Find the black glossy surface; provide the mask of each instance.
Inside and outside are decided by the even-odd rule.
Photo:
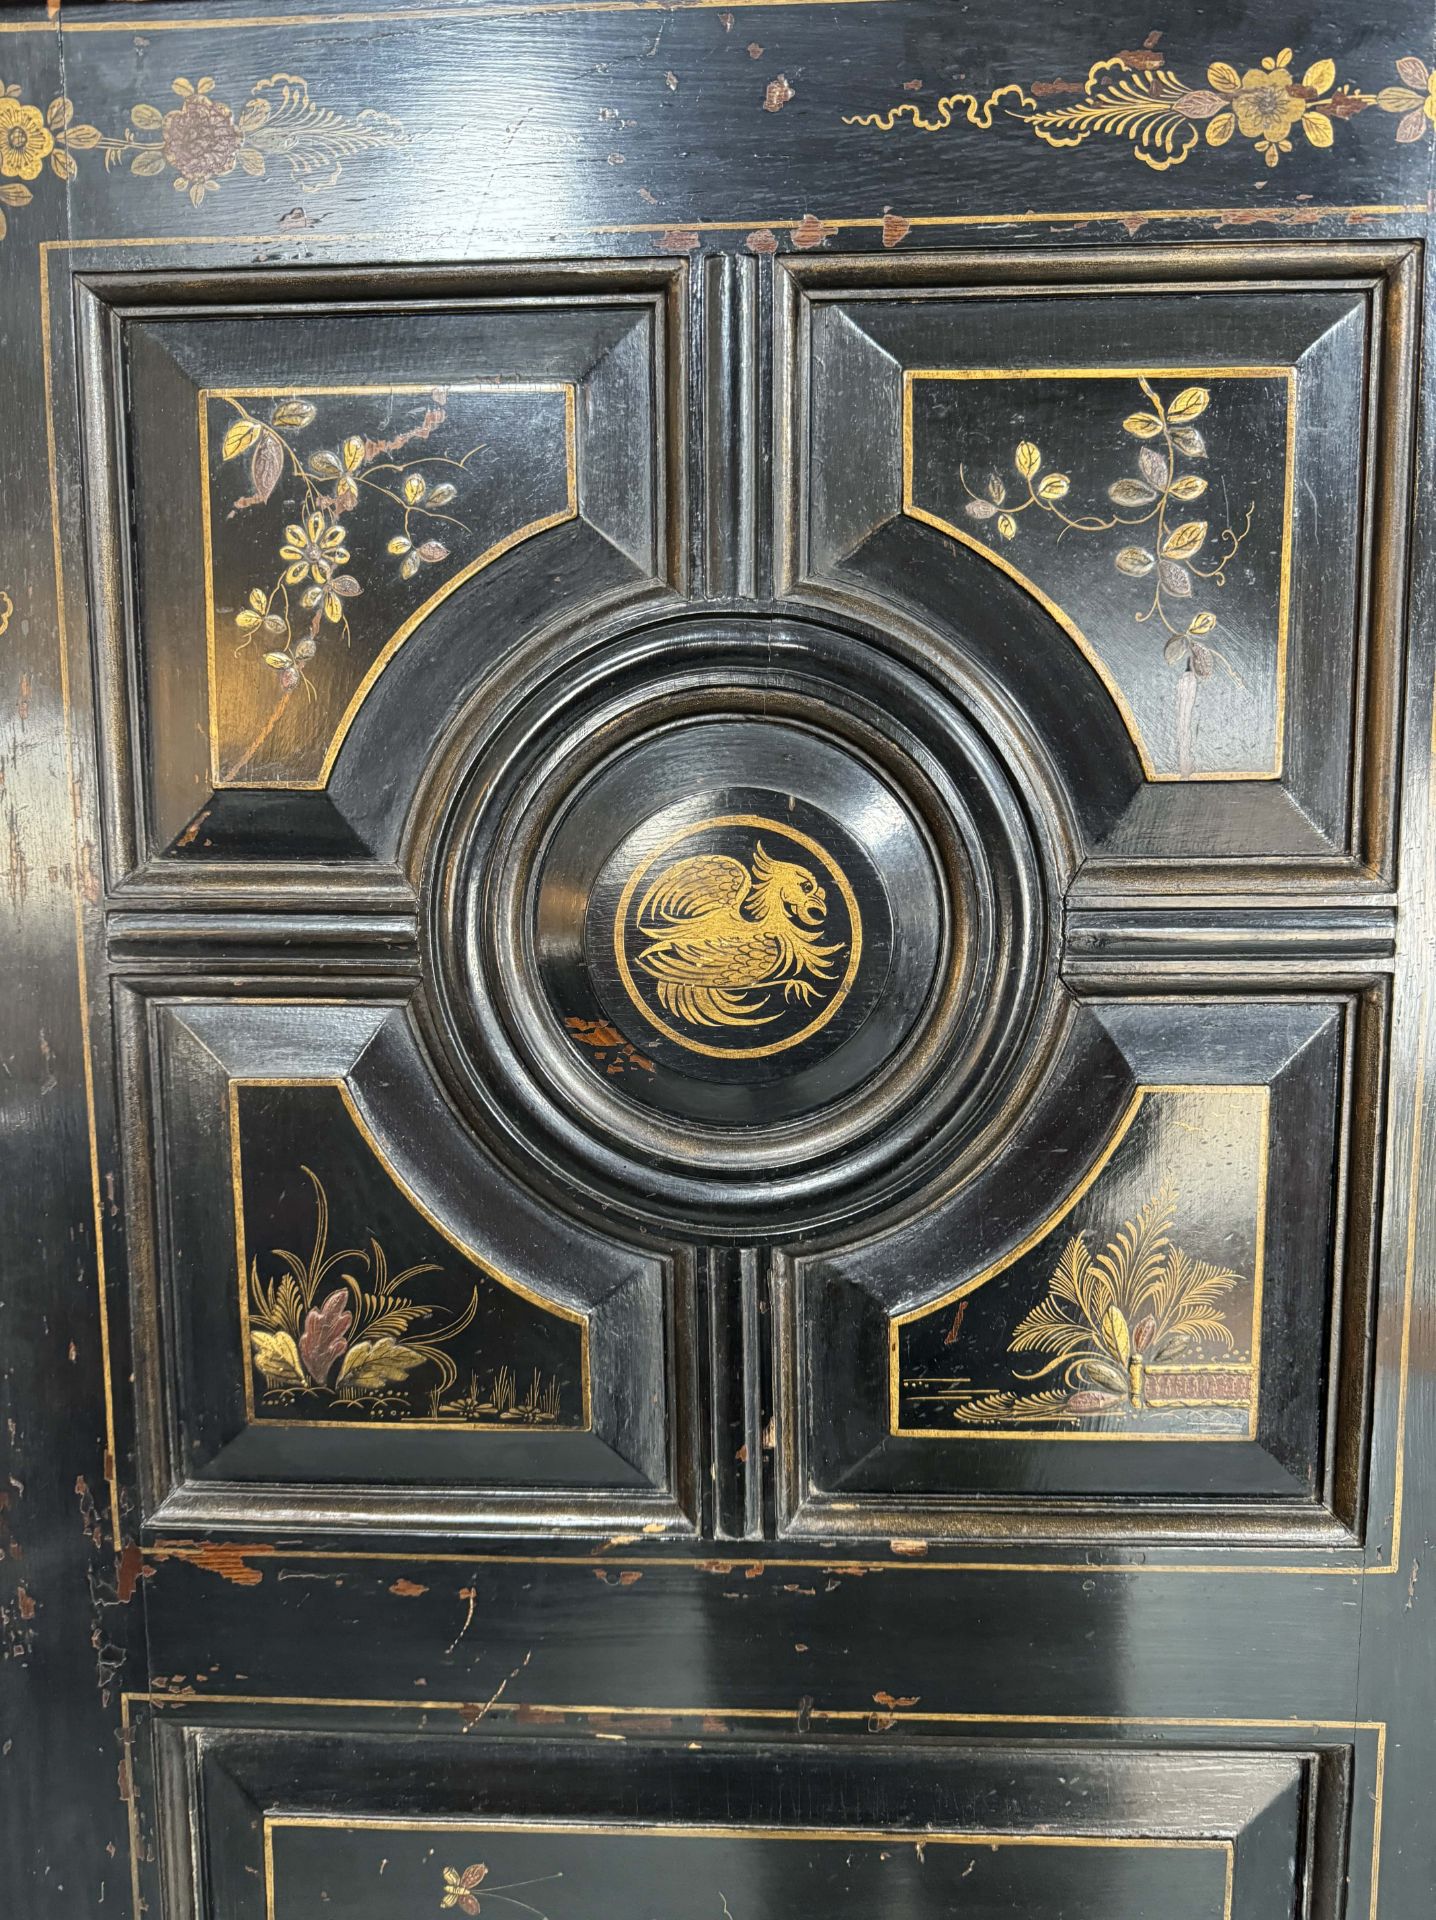
[[[157,0],[0,14],[0,803],[9,961],[1,1007],[0,1827],[7,1912],[239,1920],[443,1910],[444,1869],[486,1864],[480,1905],[530,1876],[545,1920],[673,1907],[696,1920],[775,1920],[800,1908],[1247,1920],[1424,1920],[1432,1894],[1431,1472],[1431,587],[1418,478],[1436,456],[1417,352],[1435,134],[1419,106],[1436,53],[1430,10],[1212,5],[1196,17],[895,0],[678,6]],[[378,388],[354,430],[376,445],[413,424],[391,387],[566,383],[575,395],[572,514],[545,422],[494,433],[475,542],[562,511],[432,606],[358,708],[323,788],[214,788],[208,732],[201,390]],[[1089,1440],[939,1439],[889,1432],[889,1329],[1016,1250],[1081,1185],[1141,1085],[1271,1090],[1260,1387],[1252,1436],[1160,1444],[1160,1410],[1092,1408]],[[393,1254],[414,1219],[589,1323],[592,1421],[569,1429],[295,1428],[246,1414],[228,1111],[233,1080],[341,1081],[413,1202],[381,1201],[324,1101],[266,1121],[254,1206],[304,1261],[311,1157],[367,1186],[354,1227]],[[588,969],[587,887],[630,832],[696,805],[705,778],[839,843],[892,957],[807,1078],[634,1068],[650,1023]],[[1283,738],[1279,778],[1150,780],[1117,697],[1050,607],[989,558],[903,509],[903,370],[1046,368],[1040,397],[1003,385],[917,434],[914,506],[972,521],[955,467],[1013,478],[1024,434],[1091,515],[1141,438],[1104,415],[1092,367],[1207,387],[1209,539],[1259,509],[1217,614],[1243,687],[1140,626],[1097,533],[1048,534],[1028,577],[1078,628],[1104,626],[1163,774],[1181,770],[1181,732],[1224,773]],[[268,483],[251,445],[211,466],[224,674],[245,674],[241,755],[284,668],[245,657],[234,617],[308,497],[293,468],[231,521],[235,490]],[[378,497],[340,521],[375,632],[327,633],[302,747],[411,603]],[[1177,1241],[1249,1278],[1254,1167],[1187,1133]],[[1169,89],[1173,145],[1141,159],[1139,123],[1040,138],[1108,84]],[[1161,1157],[1161,1128],[1080,1198],[1073,1222],[1105,1246]],[[1270,387],[1238,418],[1236,365],[1290,369],[1297,413],[1286,448]],[[562,836],[628,760],[632,825]],[[800,733],[837,757],[822,785],[753,743]],[[1290,538],[1286,708],[1275,703],[1279,526]],[[866,782],[894,796],[897,842],[863,835]],[[617,1045],[562,1025],[578,981]],[[710,729],[698,768],[642,745]],[[1035,517],[994,553],[1038,553]],[[1022,1267],[1025,1312],[1053,1261]]]

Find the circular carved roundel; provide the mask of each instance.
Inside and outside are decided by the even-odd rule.
[[[547,1001],[589,1071],[641,1107],[710,1126],[760,1128],[815,1112],[862,1085],[897,1050],[932,991],[957,918],[919,820],[880,773],[843,745],[789,719],[740,713],[660,719],[571,793],[536,861],[532,955]]]
[[[1012,1070],[1033,1018],[1043,954],[1042,876],[1023,810],[987,740],[953,699],[878,646],[812,623],[732,619],[675,622],[608,642],[564,666],[477,736],[425,852],[427,913],[424,1017],[455,1092],[526,1158],[642,1213],[757,1233],[870,1205],[971,1134]]]

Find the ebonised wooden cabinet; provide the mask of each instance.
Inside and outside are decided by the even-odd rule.
[[[433,0],[162,2],[0,16],[0,762],[11,960],[0,1010],[5,1125],[0,1760],[8,1911],[230,1920],[458,1913],[778,1920],[807,1909],[1043,1920],[1418,1920],[1432,1899],[1431,1383],[1432,661],[1422,306],[1436,120],[1431,9],[1401,3],[1379,21],[1225,1],[1192,18],[916,0]]]

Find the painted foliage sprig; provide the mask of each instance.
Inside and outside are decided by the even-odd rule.
[[[335,185],[345,161],[365,151],[399,145],[404,136],[400,121],[373,108],[349,117],[313,101],[303,77],[280,73],[258,82],[237,112],[217,96],[212,75],[193,81],[181,76],[171,83],[180,106],[164,110],[146,102],[134,105],[123,137],[99,139],[107,168],[127,164],[133,175],[155,177],[172,171],[174,190],[186,193],[195,207],[236,169],[253,178],[265,178],[270,163],[281,162],[303,191]]]
[[[265,1283],[256,1258],[249,1274],[252,1361],[272,1398],[284,1400],[306,1392],[346,1401],[372,1400],[382,1406],[409,1374],[426,1365],[437,1371],[441,1392],[455,1384],[458,1369],[443,1348],[471,1324],[480,1303],[475,1289],[467,1308],[444,1323],[423,1327],[435,1314],[434,1306],[415,1303],[404,1290],[423,1275],[440,1271],[433,1262],[418,1263],[392,1275],[382,1245],[372,1238],[368,1251],[352,1248],[328,1251],[329,1201],[322,1181],[308,1166],[300,1167],[316,1197],[316,1228],[311,1252],[305,1260],[283,1248],[272,1250],[283,1271]]]
[[[280,73],[258,81],[237,109],[218,97],[214,76],[176,77],[171,85],[178,104],[163,108],[143,101],[134,105],[122,134],[111,134],[90,123],[76,121],[73,103],[62,94],[44,110],[23,100],[19,83],[0,86],[0,239],[6,233],[6,209],[21,209],[33,200],[31,185],[45,169],[64,182],[77,177],[76,153],[99,151],[106,170],[126,166],[135,177],[172,177],[172,186],[197,208],[232,173],[264,179],[279,164],[303,193],[334,186],[346,162],[366,152],[399,146],[407,139],[401,121],[386,112],[367,107],[350,116],[314,101],[302,76]]]
[[[389,436],[352,431],[317,448],[302,439],[319,419],[315,402],[297,393],[283,398],[257,409],[248,396],[217,394],[235,413],[220,442],[221,464],[245,459],[249,488],[230,505],[227,518],[267,505],[288,476],[287,498],[295,517],[283,525],[272,578],[251,587],[236,618],[239,653],[261,641],[263,663],[276,676],[278,700],[261,733],[227,771],[232,779],[255,756],[296,688],[314,698],[308,675],[326,625],[347,645],[351,642],[350,606],[365,591],[360,577],[351,570],[351,521],[367,504],[388,514],[392,531],[383,549],[403,582],[450,557],[450,528],[470,537],[474,528],[451,509],[482,441],[459,455],[406,451],[430,438],[447,420],[447,392],[433,389],[412,424]]]
[[[1226,571],[1250,532],[1256,503],[1249,504],[1239,529],[1226,524],[1218,531],[1216,550],[1209,550],[1211,522],[1186,512],[1208,492],[1208,481],[1188,464],[1206,459],[1206,442],[1196,423],[1211,403],[1208,387],[1189,385],[1165,401],[1148,379],[1138,383],[1147,405],[1128,414],[1121,425],[1139,444],[1136,472],[1113,481],[1106,490],[1114,506],[1122,510],[1109,516],[1071,514],[1063,505],[1072,488],[1068,474],[1043,470],[1042,450],[1030,439],[1016,447],[1013,465],[1024,492],[1011,499],[1006,481],[994,472],[980,493],[969,484],[964,467],[958,473],[968,497],[964,512],[973,520],[992,524],[1004,542],[1017,538],[1020,516],[1034,510],[1058,520],[1064,534],[1144,529],[1146,540],[1124,544],[1113,555],[1115,570],[1133,580],[1150,580],[1152,600],[1132,617],[1139,625],[1155,621],[1166,634],[1162,658],[1181,675],[1177,690],[1178,769],[1186,776],[1193,772],[1195,708],[1200,685],[1219,668],[1241,685],[1236,668],[1212,640],[1219,618],[1210,609],[1186,606],[1196,598],[1198,580],[1217,590],[1226,585]]]
[[[1037,1381],[1060,1369],[1068,1412],[1100,1412],[1125,1404],[1135,1411],[1144,1408],[1146,1367],[1207,1352],[1231,1352],[1236,1345],[1220,1304],[1240,1278],[1233,1269],[1192,1258],[1171,1239],[1177,1200],[1175,1189],[1164,1187],[1094,1256],[1082,1231],[1068,1238],[1050,1280],[1048,1294],[1016,1325],[1010,1343],[1012,1352],[1054,1356],[1022,1379]]]
[[[1236,1342],[1226,1316],[1226,1301],[1241,1279],[1235,1269],[1192,1257],[1172,1237],[1178,1199],[1176,1189],[1166,1184],[1097,1251],[1090,1246],[1085,1230],[1069,1235],[1051,1272],[1046,1293],[1013,1328],[1008,1351],[1037,1359],[1035,1370],[1015,1376],[1034,1387],[1026,1392],[988,1392],[965,1398],[953,1413],[958,1421],[996,1422],[1162,1412],[1179,1404],[1160,1390],[1153,1399],[1154,1369],[1209,1364],[1235,1352]]]
[[[1236,138],[1250,142],[1269,168],[1292,151],[1297,130],[1310,149],[1332,149],[1337,127],[1373,109],[1400,116],[1394,138],[1403,145],[1421,139],[1436,126],[1436,77],[1421,58],[1406,55],[1395,63],[1401,84],[1370,92],[1346,81],[1338,85],[1335,60],[1321,56],[1297,70],[1289,47],[1241,69],[1227,60],[1214,60],[1206,67],[1205,84],[1194,84],[1167,63],[1156,32],[1141,46],[1092,63],[1082,83],[1055,80],[1005,84],[984,95],[958,91],[941,96],[929,111],[909,100],[882,111],[845,116],[843,124],[891,132],[902,123],[922,132],[943,132],[960,122],[990,132],[999,117],[1019,123],[1052,149],[1072,149],[1095,137],[1127,140],[1136,159],[1159,172],[1183,164],[1199,145],[1220,149]]]

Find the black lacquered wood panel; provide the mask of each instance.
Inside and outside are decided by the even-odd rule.
[[[0,1013],[4,1135],[3,1751],[7,1886],[17,1911],[185,1916],[654,1909],[736,1920],[797,1908],[1400,1920],[1429,1906],[1427,1578],[1431,593],[1420,518],[1432,450],[1421,355],[1436,56],[1428,10],[1401,3],[1377,21],[1223,2],[1197,20],[893,0],[647,5],[157,0],[0,18],[0,792],[14,956]]]

